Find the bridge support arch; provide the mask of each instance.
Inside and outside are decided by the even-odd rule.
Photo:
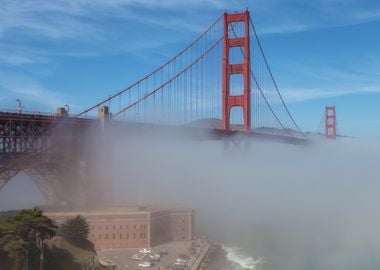
[[[85,198],[84,194],[86,187],[86,179],[84,173],[86,169],[82,164],[82,162],[76,158],[70,159],[66,157],[54,155],[47,159],[41,159],[37,164],[32,164],[23,170],[34,182],[45,199],[46,206],[81,206],[85,204]]]

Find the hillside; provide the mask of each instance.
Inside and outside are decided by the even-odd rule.
[[[91,243],[86,247],[80,247],[73,245],[60,236],[55,236],[50,239],[45,241],[46,245],[46,263],[45,265],[46,269],[66,270],[93,269],[98,269],[97,264],[96,253]]]

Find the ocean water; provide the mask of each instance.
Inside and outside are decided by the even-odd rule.
[[[245,254],[243,249],[238,247],[228,247],[223,245],[222,247],[223,249],[226,253],[226,258],[230,264],[228,268],[226,269],[238,270],[242,270],[246,269],[251,270],[261,270],[264,263],[264,260],[260,258],[256,259],[251,256]]]

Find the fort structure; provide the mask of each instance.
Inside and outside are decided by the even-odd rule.
[[[194,231],[194,210],[185,208],[163,208],[141,207],[122,207],[118,208],[110,208],[87,211],[53,212],[44,212],[48,217],[54,220],[58,223],[62,223],[69,218],[75,217],[79,215],[84,217],[88,221],[90,230],[89,239],[94,245],[97,250],[121,248],[148,248],[172,241],[188,241],[192,240]]]

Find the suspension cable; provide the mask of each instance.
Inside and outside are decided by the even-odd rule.
[[[207,50],[199,57],[191,63],[176,74],[171,77],[173,78],[168,79],[168,81],[164,83],[157,88],[146,94],[145,95],[134,102],[113,115],[114,117],[127,110],[139,104],[139,103],[158,91],[173,81],[197,63],[202,59],[220,43],[223,39],[225,34],[227,34],[230,30],[227,29],[227,31],[223,31],[223,35]],[[218,18],[218,19],[212,26],[208,28],[208,32],[215,24],[219,22],[222,16]],[[232,26],[236,24],[237,22],[233,24],[232,25]],[[188,48],[190,47],[192,46],[188,46]],[[242,16],[241,14],[240,19]],[[184,52],[185,50],[181,51]],[[179,56],[178,54],[176,57]]]
[[[280,92],[277,84],[275,80],[272,72],[267,60],[262,46],[257,34],[255,27],[251,18],[249,18],[250,23],[258,44],[266,66],[273,82],[276,90],[284,107],[293,123],[297,129],[302,135],[302,136],[306,137],[306,136],[302,130],[300,128],[293,117],[288,108]]]
[[[284,126],[278,117],[275,113],[273,109],[263,92],[261,87],[258,82],[252,70],[250,70],[251,76],[254,80],[258,88],[260,93],[276,120],[282,128],[283,129],[290,133]],[[237,37],[237,35],[233,25],[231,25],[231,29],[236,39]],[[239,47],[245,59],[246,56],[244,50],[241,48],[243,47]]]
[[[177,78],[188,70],[194,65],[202,59],[211,51],[223,40],[223,36],[218,40],[207,50],[200,56],[190,64],[188,65],[175,75],[167,81],[155,89],[150,92],[146,94],[142,97],[113,115],[114,116],[116,116],[129,109],[133,107],[153,94],[167,85],[175,79]]]
[[[125,92],[129,90],[141,82],[150,77],[156,73],[161,69],[168,65],[175,60],[184,53],[195,44],[202,38],[222,19],[223,15],[221,15],[214,23],[185,48],[178,53],[172,58],[165,63],[160,66],[147,75],[142,78],[129,86],[105,99],[102,101],[94,105],[78,114],[74,116],[76,118],[83,115],[97,107],[109,101]]]

